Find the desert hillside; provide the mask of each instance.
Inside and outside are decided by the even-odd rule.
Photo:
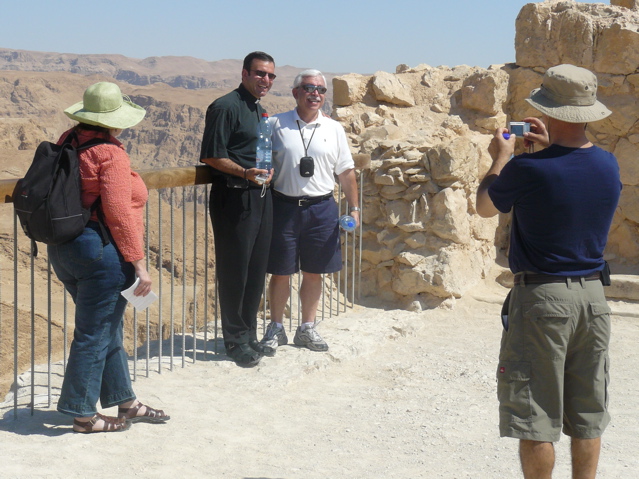
[[[216,98],[235,88],[240,82],[241,60],[228,60],[209,62],[187,57],[162,57],[139,60],[117,55],[80,55],[19,51],[0,49],[0,178],[13,178],[21,176],[25,172],[32,152],[40,141],[55,139],[73,123],[63,115],[62,110],[80,99],[85,88],[94,82],[108,80],[119,84],[123,92],[147,109],[147,118],[134,129],[125,132],[122,137],[136,168],[150,168],[196,164],[204,125],[204,116],[207,106]],[[289,92],[295,75],[303,69],[289,66],[277,67],[278,77],[270,94],[262,102],[270,113],[286,111],[295,104]],[[329,83],[334,75],[327,73]]]

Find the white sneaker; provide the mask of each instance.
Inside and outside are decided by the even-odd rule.
[[[286,335],[284,326],[278,327],[277,323],[273,322],[270,322],[260,343],[263,347],[264,354],[268,356],[274,356],[277,348],[279,346],[288,344],[288,339]]]
[[[314,351],[328,351],[328,345],[323,339],[317,331],[314,326],[310,327],[307,327],[303,332],[300,327],[297,328],[296,333],[294,337],[294,345],[306,347]]]

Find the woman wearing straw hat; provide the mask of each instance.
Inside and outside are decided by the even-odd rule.
[[[57,407],[58,411],[74,417],[73,430],[82,433],[124,431],[133,422],[144,421],[158,424],[171,418],[163,412],[144,405],[137,400],[132,388],[127,359],[123,346],[123,315],[127,302],[120,292],[133,284],[136,275],[140,280],[134,294],[146,296],[151,290],[151,279],[144,264],[143,233],[144,229],[142,211],[149,195],[141,176],[131,170],[129,157],[116,137],[125,129],[134,126],[144,118],[146,111],[122,95],[119,86],[109,82],[99,82],[87,88],[82,101],[66,109],[63,113],[80,123],[63,134],[58,143],[69,141],[76,147],[94,139],[103,139],[109,141],[78,152],[82,187],[82,205],[88,209],[99,197],[100,221],[95,210],[82,235],[72,241],[61,245],[48,245],[48,254],[55,272],[71,295],[76,305],[74,338]],[[102,408],[119,406],[117,418],[98,414],[96,407],[99,398]]]

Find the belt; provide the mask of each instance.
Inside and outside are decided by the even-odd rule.
[[[286,202],[297,204],[299,206],[306,206],[315,204],[330,198],[334,195],[331,193],[322,196],[312,197],[307,196],[295,197],[288,196],[281,193],[273,189],[272,195]]]
[[[514,285],[538,284],[555,283],[565,283],[569,279],[573,282],[580,282],[582,279],[586,281],[601,280],[601,272],[597,272],[586,276],[558,276],[542,274],[522,273],[516,273],[514,280]]]

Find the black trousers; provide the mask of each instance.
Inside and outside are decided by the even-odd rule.
[[[224,184],[214,183],[211,191],[210,202],[210,211],[214,235],[216,266],[223,335],[226,347],[230,343],[244,343],[257,338],[257,315],[264,286],[272,229],[272,201],[270,188],[262,198],[262,188],[239,189],[226,187]]]

